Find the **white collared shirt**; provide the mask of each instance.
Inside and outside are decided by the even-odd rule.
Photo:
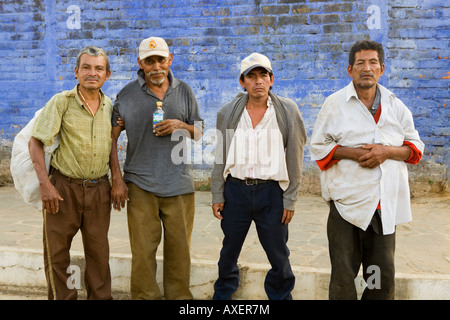
[[[377,124],[371,113],[359,99],[352,81],[348,86],[329,96],[325,101],[318,115],[310,142],[310,149],[312,160],[320,160],[327,156],[336,145],[348,147],[360,147],[366,144],[379,144],[393,146],[402,146],[404,141],[408,141],[414,144],[423,153],[424,145],[415,129],[411,112],[394,94],[382,86],[378,84],[381,95],[381,114]],[[392,234],[395,230],[395,225],[411,221],[410,197],[407,166],[405,162],[388,159],[379,166],[373,169],[363,168],[356,161],[343,159],[321,173],[321,185],[323,198],[328,201],[333,200],[341,216],[350,223],[364,230],[368,227],[378,203],[381,203],[381,216],[383,228],[383,234]]]
[[[279,182],[280,186],[283,190],[287,189],[289,182],[282,135],[279,129],[274,108],[270,96],[267,103],[267,109],[262,120],[253,128],[252,121],[245,107],[230,145],[223,175],[225,180],[229,173],[236,178],[243,179],[248,178],[255,179],[274,180]]]

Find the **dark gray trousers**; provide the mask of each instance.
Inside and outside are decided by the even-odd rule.
[[[368,285],[363,292],[362,299],[394,299],[395,285],[395,272],[394,263],[395,241],[395,234],[386,235],[378,234],[374,229],[374,220],[365,231],[351,224],[342,218],[335,206],[333,201],[330,201],[330,211],[327,226],[327,232],[329,244],[329,253],[332,266],[329,290],[329,298],[333,300],[338,299],[357,299],[357,294],[354,281],[362,263],[363,269],[363,277]]]

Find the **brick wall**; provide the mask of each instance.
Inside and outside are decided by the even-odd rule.
[[[346,73],[348,50],[356,40],[371,39],[384,43],[386,53],[386,71],[380,82],[403,100],[413,113],[417,128],[426,145],[424,161],[411,169],[411,184],[424,191],[441,191],[448,186],[449,112],[450,52],[449,48],[450,24],[450,4],[445,0],[363,0],[359,1],[281,0],[233,0],[83,1],[79,0],[61,1],[1,0],[0,5],[0,130],[1,155],[0,172],[4,181],[8,180],[9,155],[13,137],[55,92],[72,88],[76,83],[73,73],[77,52],[84,46],[93,44],[104,48],[111,57],[112,75],[103,88],[112,99],[123,86],[137,76],[137,47],[142,39],[152,35],[166,38],[175,56],[172,68],[175,76],[188,82],[195,92],[207,130],[214,127],[217,109],[241,90],[238,80],[239,62],[247,54],[256,51],[266,54],[273,62],[275,81],[273,92],[290,97],[297,101],[310,136],[320,106],[328,95],[348,84],[350,80]],[[306,148],[305,159],[305,191],[318,192],[318,172]],[[207,178],[211,164],[204,162],[194,164],[198,181]],[[203,148],[212,142],[206,134]]]

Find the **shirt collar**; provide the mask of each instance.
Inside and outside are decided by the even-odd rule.
[[[347,103],[352,97],[356,97],[354,98],[358,99],[358,96],[352,80],[346,88],[345,95],[345,99]]]
[[[78,94],[78,89],[79,83],[77,83],[73,89],[66,92],[66,96],[69,97],[74,97],[77,102],[80,106],[83,106],[84,104],[81,100]],[[105,96],[102,90],[101,89],[99,90],[100,96],[100,103],[102,106],[105,102]]]
[[[395,94],[378,83],[377,84],[377,90],[379,90],[380,98],[381,101],[386,100],[386,101],[390,99],[395,99]],[[345,89],[345,99],[347,103],[352,97],[354,97],[358,100],[358,96],[352,80],[347,87]]]
[[[274,112],[274,108],[272,100],[270,96],[269,95],[267,102],[267,109],[263,117],[260,122],[255,128],[255,130],[264,126],[271,117]],[[246,121],[248,126],[252,128],[253,128],[252,125],[250,117],[246,108],[244,108],[244,112],[242,113],[241,118],[244,118],[244,121]]]
[[[269,95],[267,102],[268,109],[272,109],[273,107],[273,103],[271,98]]]

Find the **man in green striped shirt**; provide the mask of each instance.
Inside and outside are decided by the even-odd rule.
[[[56,94],[49,100],[36,120],[29,144],[30,155],[39,181],[44,215],[44,257],[49,299],[77,299],[77,288],[73,284],[71,274],[67,273],[70,262],[69,252],[72,240],[76,233],[81,230],[86,259],[85,281],[88,299],[111,299],[111,278],[109,264],[109,247],[107,235],[110,222],[110,185],[107,175],[109,168],[109,158],[111,147],[111,127],[112,105],[111,100],[101,91],[101,87],[111,74],[108,55],[101,49],[90,45],[80,51],[74,72],[78,82],[74,89]],[[44,147],[51,145],[58,133],[60,137],[60,144],[53,154],[49,176],[45,167],[44,154]]]

